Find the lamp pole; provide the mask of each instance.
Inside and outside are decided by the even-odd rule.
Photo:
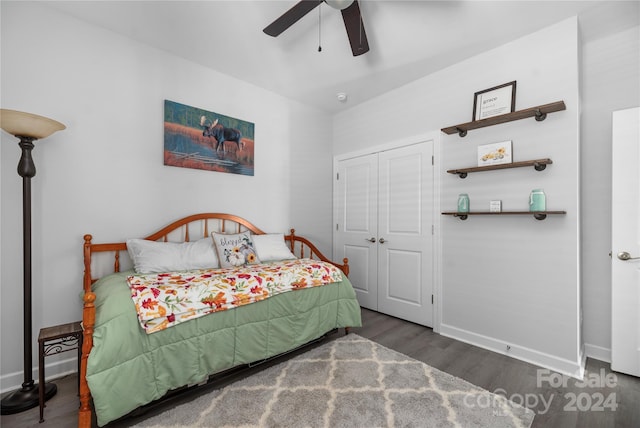
[[[20,140],[19,145],[22,151],[17,170],[23,181],[23,320],[23,363],[24,369],[23,382],[20,389],[6,396],[1,403],[1,414],[11,414],[21,412],[39,405],[39,387],[45,387],[45,400],[53,397],[57,391],[57,386],[52,383],[35,386],[32,373],[32,270],[31,231],[31,178],[35,176],[36,172],[35,164],[31,154],[36,138],[16,135]]]
[[[24,376],[21,388],[5,396],[1,401],[1,414],[6,415],[20,412],[38,406],[40,401],[40,388],[44,389],[44,399],[47,400],[55,395],[58,387],[52,383],[41,385],[34,384],[32,369],[32,262],[31,239],[31,178],[35,176],[36,172],[35,164],[31,155],[34,146],[33,142],[39,138],[43,138],[58,130],[65,129],[64,125],[47,118],[26,113],[1,109],[1,128],[20,139],[19,144],[22,151],[16,172],[23,178],[23,354]],[[27,134],[34,131],[33,137]]]
[[[36,170],[31,153],[34,146],[33,142],[35,139],[30,137],[18,136],[20,139],[19,145],[22,150],[22,154],[17,167],[18,174],[23,178],[23,276],[24,286],[23,307],[24,349],[23,353],[24,365],[24,381],[22,385],[22,390],[30,390],[34,388],[34,384],[31,367],[32,361],[32,275],[31,226],[31,178],[35,176]]]

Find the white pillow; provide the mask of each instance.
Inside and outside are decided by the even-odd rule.
[[[263,261],[274,261],[296,259],[297,257],[291,252],[284,239],[284,234],[280,233],[281,234],[271,234],[253,235],[253,243],[259,258]]]
[[[211,238],[204,238],[196,241],[180,243],[151,241],[142,239],[130,239],[126,241],[128,252],[133,262],[135,271],[139,273],[152,273],[215,268],[219,268],[219,262]]]

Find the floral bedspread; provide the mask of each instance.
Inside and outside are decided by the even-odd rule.
[[[342,281],[342,272],[332,264],[310,259],[296,259],[270,264],[258,264],[226,269],[197,270],[193,271],[130,275],[127,279],[140,324],[148,334],[165,329],[176,324],[215,312],[229,309],[266,299],[272,296],[297,289],[308,288]]]

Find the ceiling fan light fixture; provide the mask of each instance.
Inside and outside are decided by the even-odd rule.
[[[320,11],[322,3],[325,3],[334,9],[341,11],[342,19],[344,23],[353,56],[359,56],[369,51],[369,46],[364,27],[358,0],[299,0],[297,3],[269,25],[263,29],[264,33],[273,37],[276,37],[293,25],[314,9],[318,8],[319,18],[319,22],[321,15]],[[321,25],[318,25],[319,39]],[[321,47],[317,50],[321,51]]]
[[[325,0],[325,4],[326,3],[330,6],[335,9],[342,10],[348,8],[355,1],[353,0]]]

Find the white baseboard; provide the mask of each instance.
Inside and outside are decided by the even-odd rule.
[[[585,344],[585,353],[587,357],[595,359],[609,363],[611,363],[611,349],[595,345],[589,344]]]
[[[78,372],[77,357],[73,357],[67,359],[53,362],[49,364],[45,364],[45,369],[46,381],[50,381],[74,373]],[[0,393],[10,392],[20,388],[24,380],[24,371],[20,371],[0,376],[0,384],[1,386]],[[37,366],[32,369],[33,378],[37,384],[39,375]]]
[[[449,325],[443,323],[441,326],[440,334],[476,346],[501,354],[505,355],[578,379],[582,379],[584,372],[584,365],[582,355],[576,361],[572,361],[528,348],[505,342],[505,341],[468,331]]]

